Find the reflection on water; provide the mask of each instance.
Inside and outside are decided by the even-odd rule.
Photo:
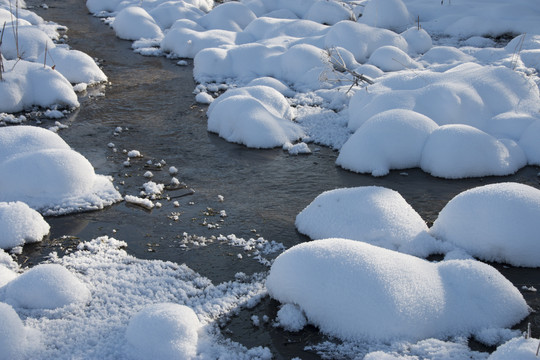
[[[345,171],[335,166],[336,152],[323,148],[308,156],[291,156],[280,149],[254,150],[230,143],[206,131],[206,106],[194,103],[192,67],[179,67],[166,58],[144,57],[133,53],[129,42],[117,39],[111,30],[98,19],[91,17],[80,1],[68,0],[50,5],[48,11],[34,9],[46,18],[68,26],[71,46],[100,60],[111,84],[102,89],[88,91],[92,96],[83,97],[82,106],[65,121],[71,127],[59,133],[70,145],[90,160],[98,173],[113,176],[122,194],[137,195],[148,179],[142,176],[149,168],[154,174],[153,181],[168,184],[171,178],[167,170],[171,164],[179,169],[178,179],[195,190],[195,194],[176,198],[173,191],[166,192],[172,200],[160,200],[163,206],[150,212],[121,203],[102,211],[46,219],[52,226],[51,239],[39,245],[25,247],[23,258],[36,262],[50,251],[57,251],[62,236],[77,237],[86,241],[105,234],[128,242],[128,252],[140,258],[169,260],[187,265],[216,283],[231,280],[237,272],[253,273],[267,269],[252,259],[239,259],[231,247],[214,243],[204,247],[187,248],[178,245],[178,240],[184,232],[209,238],[221,234],[233,234],[246,238],[257,236],[283,243],[287,248],[307,240],[295,230],[295,216],[321,192],[336,188],[375,185],[397,190],[430,225],[444,205],[457,194],[472,187],[503,181],[516,181],[540,188],[537,168],[524,168],[517,175],[501,178],[491,177],[478,179],[454,180],[436,179],[417,169],[391,172],[388,176],[377,178]],[[249,319],[252,314],[274,316],[277,304],[266,298],[262,304],[251,310],[243,312],[228,325],[228,336],[249,346],[269,346],[277,358],[301,357],[306,359],[314,356],[301,350],[306,344],[318,341],[320,336],[315,330],[309,329],[299,334],[291,334],[267,325],[255,329]],[[513,269],[511,279],[514,283],[538,286],[538,271]],[[131,161],[132,167],[123,167],[127,151],[136,149],[146,156],[142,159]],[[166,160],[167,166],[160,170],[146,164],[147,160],[157,161]],[[227,211],[227,217],[207,216],[208,208]],[[527,294],[529,303],[538,310],[538,295]],[[112,134],[117,126],[125,128],[119,135]],[[114,142],[118,152],[114,152],[106,145]],[[210,228],[204,223],[217,223],[219,228]],[[220,202],[217,195],[223,195],[224,201]],[[106,96],[95,96],[104,91]],[[504,273],[509,269],[498,267]]]

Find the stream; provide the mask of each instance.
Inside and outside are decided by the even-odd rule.
[[[504,181],[514,181],[540,188],[538,167],[526,167],[513,176],[455,180],[437,179],[417,169],[393,171],[387,176],[378,178],[346,171],[334,165],[338,152],[311,143],[312,155],[293,156],[280,149],[256,150],[229,143],[206,130],[206,106],[195,103],[193,91],[196,85],[192,76],[192,61],[188,59],[188,66],[177,66],[175,61],[162,57],[145,57],[132,52],[131,42],[118,39],[112,30],[99,19],[90,15],[82,0],[49,0],[47,10],[38,6],[42,3],[32,0],[27,2],[34,12],[46,19],[68,27],[68,45],[97,58],[111,84],[93,87],[80,96],[81,107],[60,122],[69,126],[58,133],[71,147],[85,156],[94,166],[96,173],[112,176],[122,195],[139,195],[142,184],[150,180],[143,176],[146,171],[152,171],[156,183],[170,184],[169,165],[178,168],[177,178],[187,185],[185,189],[165,191],[171,199],[160,199],[162,207],[150,211],[122,202],[100,211],[45,218],[51,226],[51,234],[41,243],[26,245],[19,261],[29,266],[40,262],[52,251],[64,253],[81,241],[87,241],[106,234],[128,243],[127,252],[137,257],[184,263],[216,284],[233,279],[237,272],[249,274],[269,270],[251,257],[238,257],[239,249],[213,241],[204,246],[182,246],[180,240],[184,233],[209,238],[213,236],[234,234],[241,238],[261,237],[281,243],[288,248],[309,239],[297,232],[294,223],[296,215],[320,193],[337,188],[372,185],[383,186],[398,191],[430,226],[440,211],[456,194],[473,187]],[[224,335],[248,347],[267,346],[278,360],[297,356],[303,359],[318,358],[315,353],[304,351],[304,346],[324,340],[315,328],[309,327],[299,333],[290,333],[266,323],[256,328],[249,319],[253,315],[275,317],[279,304],[268,297],[253,309],[244,310],[230,321],[223,330]],[[540,269],[516,268],[492,264],[520,289],[524,285],[540,288]],[[532,325],[533,335],[537,337],[540,330],[540,295],[536,292],[523,292],[525,299],[536,312],[518,325],[524,331],[529,321]],[[145,157],[131,160],[130,168],[122,165],[128,156],[121,150],[139,150]],[[52,126],[52,120],[43,120],[42,126]],[[161,168],[155,165],[162,160],[167,164]],[[226,211],[226,218],[219,215],[221,209]],[[113,151],[108,143],[114,143],[117,152]],[[117,127],[122,127],[122,132],[114,134]]]

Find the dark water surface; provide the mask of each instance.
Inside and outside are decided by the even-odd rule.
[[[227,142],[206,130],[205,106],[195,103],[192,92],[196,85],[192,77],[192,66],[177,66],[174,61],[161,57],[143,57],[132,52],[130,42],[117,39],[110,28],[88,13],[83,0],[49,0],[49,9],[36,8],[32,9],[44,18],[68,27],[69,45],[99,60],[111,84],[92,89],[81,100],[81,107],[64,122],[70,127],[59,132],[70,146],[88,158],[98,173],[113,176],[122,194],[137,195],[147,179],[142,176],[148,169],[154,173],[153,182],[169,184],[171,177],[166,169],[172,165],[179,169],[178,179],[195,190],[195,194],[183,196],[186,190],[166,191],[173,199],[162,201],[162,208],[149,211],[122,202],[104,210],[47,219],[51,226],[51,237],[42,243],[25,247],[21,260],[30,264],[38,262],[47,254],[102,235],[109,235],[128,243],[127,251],[139,258],[169,260],[186,265],[217,283],[234,279],[234,274],[241,271],[248,274],[268,269],[251,259],[237,257],[237,249],[215,243],[205,247],[184,249],[176,242],[183,233],[204,236],[235,234],[246,239],[259,235],[289,247],[307,240],[295,230],[294,221],[297,214],[323,191],[344,187],[378,185],[397,190],[430,225],[444,205],[457,194],[472,187],[503,181],[514,181],[540,188],[537,167],[528,167],[511,176],[461,180],[436,179],[417,169],[407,170],[408,177],[395,171],[382,178],[356,174],[338,168],[335,164],[337,153],[325,148],[308,156],[290,156],[280,149],[268,150],[255,150]],[[296,335],[266,325],[255,328],[249,319],[253,314],[274,317],[278,304],[267,298],[254,309],[244,311],[229,323],[225,335],[247,346],[268,346],[277,358],[317,358],[315,354],[302,351],[306,344],[315,343],[321,339],[316,330],[309,328]],[[540,288],[540,270],[495,266],[520,289],[524,285]],[[200,224],[207,218],[208,222],[219,222],[220,217],[208,213],[207,208],[226,210],[227,216],[219,229],[210,229]],[[131,168],[121,165],[127,157],[123,150],[140,150],[145,158],[132,161]],[[540,315],[534,313],[519,326],[524,330],[528,321],[532,323],[534,336],[540,336]],[[522,292],[533,310],[540,310],[539,293]],[[157,162],[163,159],[167,164],[162,171],[145,163],[149,160]],[[112,134],[117,125],[128,129],[117,135]],[[174,212],[182,212],[177,222],[168,217]],[[115,154],[107,145],[111,141],[119,151]],[[38,6],[41,2],[27,1],[28,5]],[[217,195],[222,195],[226,201],[219,203]],[[180,202],[180,207],[174,207],[173,200]],[[106,96],[94,96],[102,90]]]

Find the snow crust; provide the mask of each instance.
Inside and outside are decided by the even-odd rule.
[[[6,202],[21,201],[27,204],[32,208],[46,215],[57,215],[77,211],[100,209],[120,200],[121,197],[109,178],[102,175],[96,175],[93,167],[83,155],[71,149],[57,134],[45,129],[29,126],[14,126],[0,128],[0,171],[3,175],[0,179],[0,201]]]
[[[275,260],[266,283],[270,295],[282,303],[297,304],[304,312],[309,322],[319,327],[322,332],[346,339],[385,341],[400,339],[418,340],[433,337],[466,336],[487,328],[507,327],[518,322],[528,314],[528,307],[519,291],[506,279],[491,266],[473,260],[456,260],[433,263],[411,256],[356,241],[343,239],[324,239],[296,245],[283,253]]]

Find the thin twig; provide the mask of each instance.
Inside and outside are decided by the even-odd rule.
[[[1,49],[2,45],[4,32],[5,30],[6,22],[4,22],[0,36],[0,81],[3,81],[4,66],[3,61],[2,53]]]

